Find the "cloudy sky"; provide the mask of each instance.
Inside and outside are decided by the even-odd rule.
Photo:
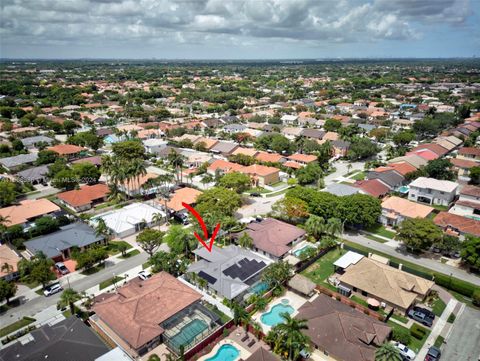
[[[480,56],[480,0],[0,0],[0,56],[6,58],[85,58],[254,59],[281,58],[392,57],[463,57]]]

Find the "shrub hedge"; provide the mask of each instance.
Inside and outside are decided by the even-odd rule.
[[[410,330],[410,334],[414,337],[420,340],[421,340],[424,338],[428,331],[427,329],[415,323],[411,326]]]

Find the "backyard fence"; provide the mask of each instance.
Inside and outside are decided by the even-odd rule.
[[[334,245],[333,247],[325,248],[320,250],[315,256],[301,262],[297,264],[296,269],[296,273],[300,273],[306,269],[314,263],[323,256],[336,247]]]

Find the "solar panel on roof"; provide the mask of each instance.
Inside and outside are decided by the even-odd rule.
[[[229,267],[223,271],[224,274],[232,278],[237,278],[243,281],[255,274],[260,270],[264,268],[267,265],[263,261],[249,260],[245,258],[235,264]]]
[[[217,280],[216,278],[208,274],[203,271],[201,271],[198,273],[198,277],[199,276],[207,281],[208,283],[213,285]]]

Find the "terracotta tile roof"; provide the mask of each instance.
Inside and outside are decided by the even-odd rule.
[[[132,190],[140,189],[148,180],[157,178],[159,174],[150,173],[146,174],[134,179],[134,181],[130,181],[130,182],[126,181],[122,184],[127,189],[131,191]]]
[[[197,143],[203,142],[205,145],[206,149],[210,149],[215,146],[218,142],[218,140],[209,138],[201,137],[194,141],[194,144],[199,144]]]
[[[280,171],[279,169],[274,167],[270,167],[258,164],[254,164],[249,166],[241,168],[239,171],[242,173],[248,174],[252,175],[265,176],[272,174],[277,173]]]
[[[176,212],[184,209],[182,202],[190,205],[195,203],[197,198],[202,192],[190,187],[185,187],[179,189],[175,191],[171,198],[167,203],[167,207],[171,209]]]
[[[76,164],[77,163],[82,163],[87,162],[92,164],[96,166],[98,166],[102,164],[102,161],[100,156],[94,156],[92,157],[88,157],[79,159],[72,162],[72,163]]]
[[[281,155],[276,153],[270,153],[261,151],[254,157],[258,160],[262,162],[278,163],[279,162],[285,158]]]
[[[295,169],[299,169],[303,167],[303,165],[294,161],[287,161],[283,163],[283,166]]]
[[[208,170],[213,172],[217,170],[218,169],[223,172],[227,172],[238,171],[243,168],[243,166],[239,164],[223,160],[224,159],[218,159],[208,166]]]
[[[313,155],[311,155],[295,153],[287,157],[288,160],[296,161],[300,162],[307,163],[307,164],[313,162],[317,160],[317,156]]]
[[[473,167],[478,167],[479,165],[479,163],[475,161],[471,160],[470,160],[455,158],[448,159],[452,165],[458,168],[467,169],[469,169]]]
[[[384,199],[382,203],[382,208],[387,210],[391,210],[405,217],[410,218],[423,218],[427,217],[430,213],[434,211],[434,208],[424,205],[413,202],[406,199],[394,196],[392,196]]]
[[[59,207],[47,199],[43,199],[31,200],[27,200],[21,201],[19,205],[15,205],[3,208],[0,209],[0,216],[4,217],[8,217],[7,227],[9,227],[14,225],[26,223],[29,219],[37,217],[54,212],[60,211]]]
[[[399,306],[404,309],[408,308],[415,300],[418,295],[426,295],[433,285],[435,283],[425,279],[408,273],[369,258],[364,257],[358,262],[347,267],[344,274],[339,279],[341,283],[345,283],[366,292],[381,301],[386,301],[391,304]]]
[[[340,136],[338,133],[329,131],[327,132],[326,132],[322,139],[323,140],[330,140],[332,141],[337,140],[341,137]]]
[[[57,197],[73,207],[79,207],[91,204],[94,201],[102,199],[107,196],[109,191],[109,187],[105,184],[100,183],[93,185],[86,185],[77,190],[73,190],[57,194]]]
[[[473,219],[446,212],[440,212],[434,219],[435,224],[447,230],[453,229],[462,233],[466,234],[470,234],[476,236],[480,236],[480,222]]]
[[[288,245],[298,238],[304,235],[305,231],[297,227],[284,222],[282,222],[272,218],[267,218],[258,223],[250,223],[247,227],[246,232],[253,238],[254,247],[280,258],[292,248]]]
[[[439,155],[433,151],[428,149],[418,149],[420,150],[412,151],[411,151],[405,154],[408,156],[409,155],[417,155],[427,160],[427,161],[434,160],[440,157],[439,156]]]
[[[466,195],[474,197],[480,197],[480,187],[471,185],[465,185],[462,189],[461,188],[460,195]]]
[[[479,148],[471,147],[463,147],[459,149],[458,154],[465,155],[471,155],[480,156],[480,150]]]
[[[303,332],[310,337],[311,341],[319,348],[328,352],[330,356],[337,360],[350,361],[374,361],[376,348],[387,340],[391,330],[389,326],[352,308],[351,307],[323,294],[319,294],[314,300],[306,303],[299,308],[298,312],[297,319],[307,319],[308,325],[308,329]]]
[[[388,164],[388,167],[392,168],[403,176],[404,176],[409,173],[416,171],[416,168],[410,164],[406,162],[401,162],[397,163],[392,163]]]
[[[373,179],[369,180],[357,181],[354,185],[354,186],[371,195],[377,198],[386,194],[390,191],[390,188],[378,179]]]
[[[450,151],[438,144],[432,143],[428,143],[426,144],[421,144],[418,146],[412,149],[412,152],[417,152],[415,151],[426,149],[431,151],[435,153],[439,156],[442,156],[448,153]]]
[[[47,149],[55,152],[61,155],[77,154],[78,153],[87,149],[79,146],[68,144],[60,144],[55,146],[49,147]]]
[[[233,151],[232,155],[236,155],[240,154],[249,156],[254,157],[258,152],[256,149],[252,148],[239,147]]]
[[[10,247],[5,244],[2,245],[0,245],[0,266],[4,266],[3,265],[7,264],[12,267],[11,268],[8,272],[5,268],[0,268],[0,278],[14,272],[17,272],[18,268],[18,266],[17,268],[18,263],[22,258],[17,255]]]
[[[142,346],[165,331],[160,324],[180,311],[202,298],[202,295],[184,284],[166,272],[162,272],[141,283],[132,281],[119,289],[117,294],[107,296],[102,300],[102,295],[97,297],[93,309],[99,318],[104,322],[118,335],[136,349]]]

